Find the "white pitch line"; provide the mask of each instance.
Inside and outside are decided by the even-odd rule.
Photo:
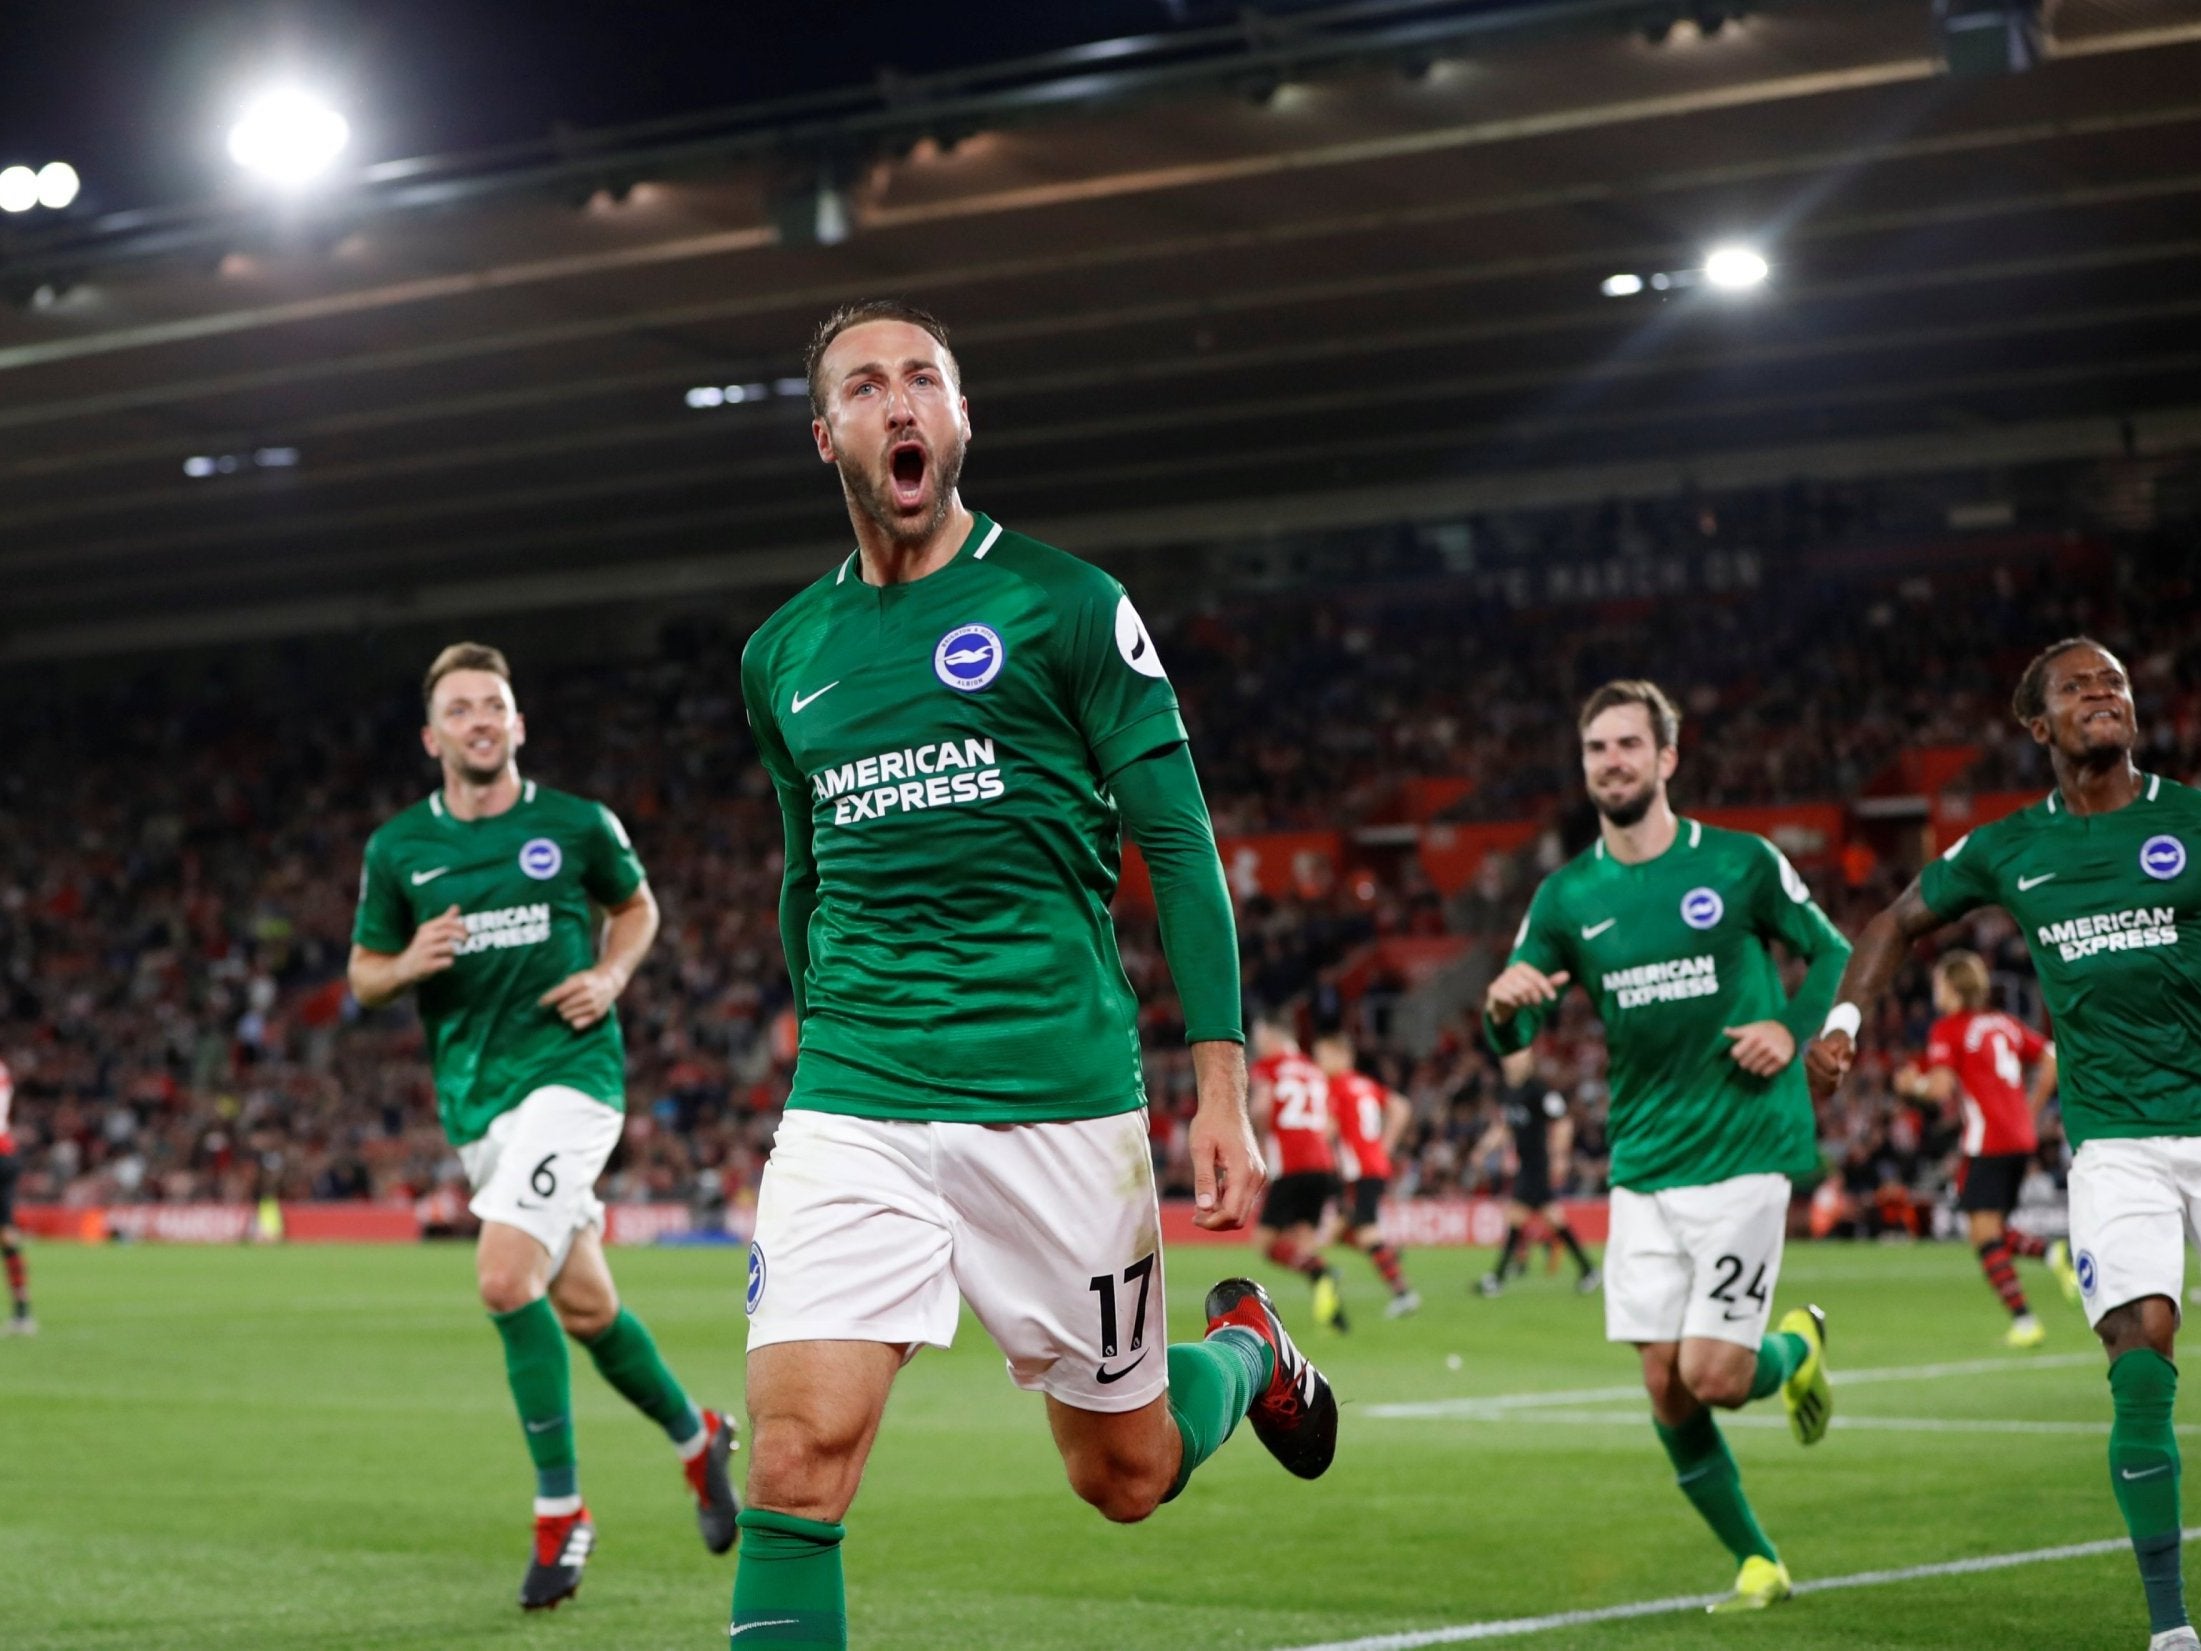
[[[1355,1406],[1355,1415],[1387,1419],[1481,1418],[1485,1413],[1641,1399],[1640,1383],[1602,1388],[1520,1393]],[[2042,1355],[2030,1358],[1981,1359],[1899,1367],[1872,1367],[1831,1371],[1831,1381],[1838,1387],[1935,1380],[1954,1377],[2103,1365],[2103,1356],[2099,1352]]]
[[[1633,1602],[1535,1617],[1503,1619],[1293,1647],[1286,1651],[1419,1651],[1423,1648],[1533,1635],[1557,1629],[1704,1609],[1725,1595],[1709,1594]],[[1900,1568],[1876,1570],[1797,1583],[1796,1594],[1882,1586],[1908,1581],[1993,1571],[2040,1563],[2129,1552],[2129,1539],[2117,1538]],[[2201,1536],[2201,1528],[2184,1532],[2187,1541]]]
[[[1829,1425],[1838,1430],[1957,1434],[2106,1436],[2110,1431],[2109,1421],[2086,1421],[1860,1416],[1836,1415]],[[1642,1428],[1648,1417],[1636,1411],[1537,1410],[1476,1413],[1454,1411],[1446,1419],[1516,1426],[1562,1426]],[[1717,1417],[1721,1429],[1789,1430],[1786,1417],[1752,1412],[1722,1413]],[[2180,1433],[2201,1432],[2201,1424],[2179,1426]]]

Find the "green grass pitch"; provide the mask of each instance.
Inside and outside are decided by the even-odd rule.
[[[732,1562],[702,1552],[669,1448],[576,1359],[582,1478],[601,1538],[579,1599],[546,1618],[516,1610],[531,1482],[465,1249],[44,1248],[32,1254],[43,1335],[0,1342],[0,1644],[13,1651],[567,1647],[619,1651],[723,1647]],[[1729,1564],[1671,1485],[1639,1398],[1596,1396],[1634,1380],[1633,1355],[1602,1343],[1599,1306],[1540,1271],[1495,1302],[1470,1294],[1485,1255],[1423,1253],[1407,1259],[1429,1304],[1418,1318],[1391,1324],[1367,1264],[1341,1253],[1354,1333],[1309,1340],[1347,1404],[1337,1467],[1316,1485],[1289,1480],[1243,1429],[1180,1501],[1140,1528],[1111,1529],[1067,1492],[1036,1398],[1016,1392],[976,1325],[905,1371],[848,1530],[853,1643],[875,1651],[1238,1647],[1266,1651],[1714,1591],[1729,1582]],[[1809,1453],[1792,1443],[1775,1400],[1729,1432],[1758,1509],[1800,1581],[2118,1537],[2104,1454],[2108,1398],[2094,1341],[2037,1267],[2024,1270],[2052,1336],[2040,1354],[2000,1353],[2001,1315],[1964,1247],[1792,1249],[1777,1305],[1817,1299],[1831,1312],[1835,1372],[1959,1366],[1838,1387],[1837,1431]],[[2122,1552],[1814,1594],[1757,1617],[1659,1615],[1507,1638],[1525,1647],[1745,1647],[1805,1651],[2021,1646],[2138,1651],[2147,1638],[2133,1561]],[[639,1251],[614,1257],[625,1293],[700,1399],[739,1408],[743,1269],[739,1251]],[[1248,1262],[1241,1250],[1181,1249],[1169,1258],[1172,1329],[1189,1336],[1207,1283]],[[1576,1397],[1421,1415],[1387,1408],[1552,1393]],[[1305,1321],[1303,1287],[1263,1272],[1297,1328]]]

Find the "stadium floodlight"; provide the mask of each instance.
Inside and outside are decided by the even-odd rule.
[[[37,204],[53,210],[65,209],[76,199],[80,189],[80,179],[75,169],[66,162],[54,161],[41,168],[35,175]]]
[[[0,170],[0,211],[11,213],[26,213],[38,204],[38,187],[37,176],[29,167],[17,165]]]
[[[725,398],[723,389],[717,386],[697,386],[689,389],[685,395],[686,405],[692,409],[708,409],[723,405]]]
[[[344,116],[320,98],[297,88],[283,88],[264,93],[249,103],[228,134],[228,152],[240,166],[281,187],[298,187],[309,183],[326,172],[349,143],[350,127]]]
[[[1763,284],[1769,273],[1769,265],[1761,254],[1746,246],[1730,245],[1715,249],[1708,256],[1703,267],[1704,278],[1714,286],[1729,292],[1745,291]]]
[[[1631,273],[1619,273],[1606,278],[1601,284],[1601,291],[1606,297],[1617,298],[1633,296],[1643,292],[1645,284],[1641,276]]]

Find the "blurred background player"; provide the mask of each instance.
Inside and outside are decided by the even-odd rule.
[[[1302,1050],[1296,1038],[1275,1021],[1263,1019],[1252,1027],[1253,1061],[1249,1070],[1251,1116],[1265,1137],[1273,1176],[1258,1217],[1255,1244],[1271,1262],[1299,1273],[1310,1281],[1312,1315],[1317,1323],[1342,1333],[1349,1325],[1335,1274],[1320,1251],[1320,1232],[1330,1200],[1339,1192],[1328,1076]]]
[[[661,1357],[649,1330],[620,1302],[601,1244],[604,1209],[592,1190],[623,1130],[625,1055],[615,1004],[658,931],[658,908],[624,828],[605,806],[521,780],[516,760],[526,732],[502,653],[463,642],[444,649],[426,673],[424,747],[443,771],[440,788],[381,826],[367,843],[349,975],[355,997],[372,1009],[413,988],[433,1055],[440,1118],[465,1168],[481,1229],[476,1255],[478,1290],[503,1343],[509,1385],[537,1476],[534,1544],[518,1602],[528,1610],[554,1607],[577,1590],[595,1535],[578,1483],[566,1333],[583,1343],[606,1381],[666,1432],[682,1462],[706,1546],[722,1554],[735,1543],[737,1509],[725,1463],[734,1442],[731,1423],[694,1405]]]
[[[1577,1268],[1576,1291],[1587,1295],[1599,1288],[1600,1276],[1568,1222],[1554,1194],[1552,1165],[1567,1163],[1572,1151],[1573,1126],[1563,1097],[1536,1073],[1534,1051],[1524,1050],[1505,1058],[1501,1065],[1505,1081],[1499,1116],[1490,1134],[1509,1134],[1516,1168],[1507,1203],[1508,1230],[1497,1261],[1478,1285],[1481,1295],[1498,1296],[1509,1273],[1525,1267],[1524,1247],[1527,1228],[1533,1219],[1541,1218],[1554,1238],[1565,1245]],[[1487,1137],[1475,1150],[1478,1159],[1499,1143]]]
[[[1341,1237],[1368,1256],[1392,1294],[1385,1316],[1399,1318],[1418,1310],[1422,1302],[1404,1276],[1398,1250],[1385,1239],[1379,1223],[1380,1207],[1393,1172],[1392,1155],[1413,1117],[1408,1099],[1355,1069],[1353,1044],[1340,1032],[1317,1038],[1313,1056],[1328,1080],[1328,1104],[1336,1135],[1341,1176]]]
[[[2041,1345],[2047,1332],[2031,1311],[2016,1274],[2013,1257],[2045,1259],[2074,1302],[2080,1295],[2064,1241],[2050,1242],[2007,1225],[2038,1143],[2037,1119],[2056,1085],[2055,1046],[2029,1026],[2007,1014],[1987,1008],[1991,980],[1984,960],[1974,951],[1958,950],[1943,954],[1934,967],[1932,992],[1938,1019],[1930,1030],[1923,1061],[1900,1069],[1893,1083],[1899,1094],[1948,1107],[1953,1100],[1961,1105],[1964,1120],[1958,1203],[1987,1280],[2013,1317],[2003,1343],[2021,1349]],[[2024,1067],[2035,1068],[2030,1094],[2024,1088]]]
[[[2150,1619],[2152,1651],[2201,1651],[2183,1601],[2180,1455],[2174,1420],[2186,1232],[2201,1221],[2201,793],[2136,767],[2137,714],[2129,677],[2117,655],[2084,635],[2051,643],[2022,672],[2010,709],[2048,756],[2057,786],[2046,799],[1961,837],[1864,928],[1823,1031],[1806,1054],[1814,1095],[1829,1098],[1852,1067],[1864,1015],[1885,993],[1915,942],[1976,909],[1999,906],[2024,934],[2060,1046],[2060,1114],[2074,1154],[2069,1177],[2071,1240],[2085,1310],[2107,1353],[2114,1414],[2108,1448],[2111,1485],[2135,1552]]]
[[[9,1316],[0,1325],[0,1334],[33,1335],[37,1329],[28,1294],[26,1265],[22,1250],[23,1236],[14,1223],[14,1196],[19,1167],[11,1125],[13,1089],[11,1075],[5,1063],[0,1061],[0,1258],[4,1260],[11,1305]]]
[[[1658,1432],[1683,1492],[1740,1564],[1734,1592],[1714,1610],[1756,1610],[1790,1597],[1791,1578],[1742,1491],[1738,1469],[1708,1407],[1735,1408],[1780,1392],[1799,1443],[1817,1444],[1832,1418],[1822,1316],[1815,1307],[1794,1309],[1767,1335],[1795,1177],[1819,1166],[1814,1116],[1795,1054],[1803,1031],[1823,1018],[1849,950],[1786,858],[1766,839],[1677,818],[1666,791],[1678,763],[1679,711],[1654,682],[1612,681],[1589,696],[1578,719],[1584,780],[1601,822],[1597,843],[1544,880],[1533,896],[1508,964],[1486,990],[1486,1031],[1502,1059],[1527,1051],[1570,980],[1580,982],[1596,1003],[1609,1043],[1612,1230],[1605,1255],[1607,1339],[1637,1346]],[[1792,1000],[1767,945],[1776,939],[1810,967]]]

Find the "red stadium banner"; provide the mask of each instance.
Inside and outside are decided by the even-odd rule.
[[[1473,791],[1473,782],[1462,776],[1412,776],[1400,782],[1398,805],[1405,821],[1424,824],[1433,820],[1445,810],[1465,799]]]
[[[1931,818],[1936,846],[1945,849],[1967,833],[2001,819],[2041,800],[2043,793],[2035,791],[1995,791],[1991,792],[1950,792],[1934,798],[1931,807]]]
[[[1406,1248],[1496,1247],[1503,1242],[1506,1229],[1505,1202],[1487,1198],[1386,1199],[1378,1217],[1387,1240]],[[1173,1199],[1162,1204],[1162,1231],[1165,1245],[1250,1244],[1250,1229],[1232,1233],[1209,1232],[1196,1226],[1191,1202]],[[1605,1200],[1563,1200],[1561,1207],[1571,1228],[1585,1243],[1604,1243],[1609,1233],[1609,1212]]]
[[[1423,870],[1439,893],[1448,897],[1475,880],[1488,856],[1494,853],[1512,854],[1534,840],[1539,828],[1532,822],[1515,821],[1471,824],[1440,824],[1428,826],[1421,833],[1417,853]]]
[[[669,1237],[684,1236],[693,1229],[690,1209],[684,1204],[623,1203],[606,1205],[605,1241],[612,1245],[650,1245]]]
[[[1687,810],[1689,816],[1726,829],[1756,834],[1768,838],[1799,866],[1823,867],[1835,863],[1846,837],[1846,813],[1841,805],[1827,803],[1753,807],[1729,807]]]
[[[240,1203],[196,1203],[89,1206],[28,1205],[19,1207],[16,1218],[25,1231],[46,1240],[100,1243],[115,1239],[178,1244],[234,1244],[257,1240],[302,1243],[410,1243],[421,1239],[421,1224],[410,1206],[359,1202],[280,1204],[280,1226],[262,1230],[255,1205]]]

